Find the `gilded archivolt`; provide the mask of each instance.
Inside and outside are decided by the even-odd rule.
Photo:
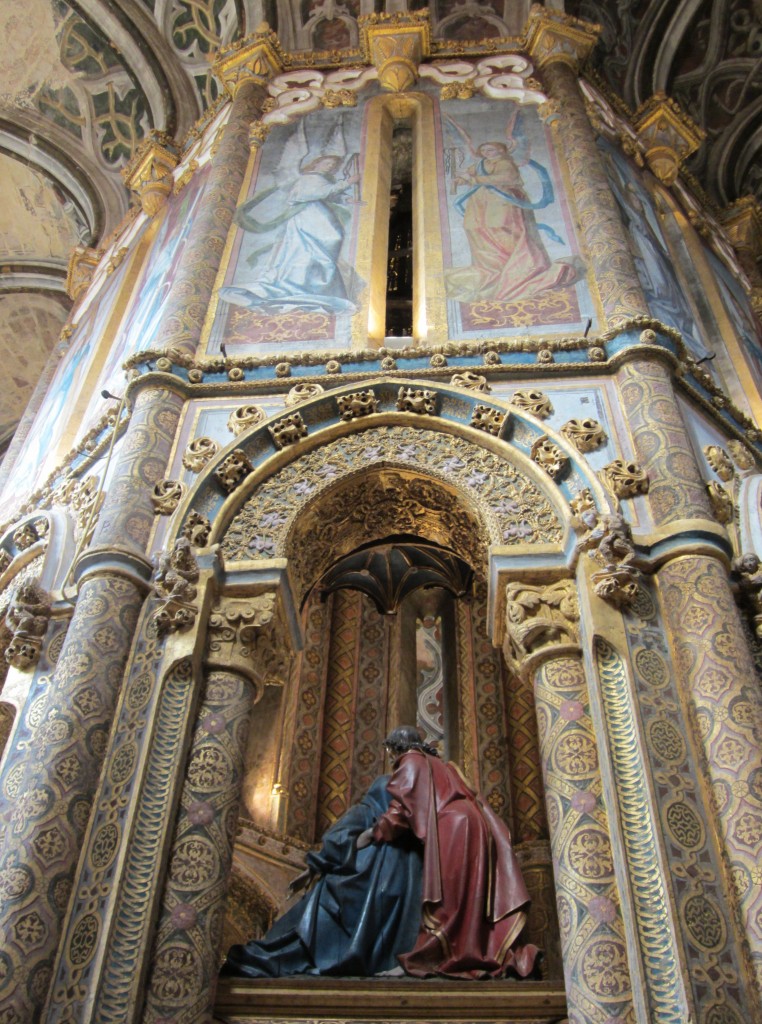
[[[349,474],[380,468],[420,477],[423,466],[429,478],[441,482],[451,495],[454,489],[467,496],[480,514],[487,536],[476,530],[490,544],[546,543],[561,542],[563,528],[556,513],[537,486],[505,460],[456,436],[410,427],[382,427],[349,436],[326,445],[295,460],[256,491],[233,520],[221,542],[223,555],[228,562],[286,556],[291,529],[308,504],[313,506],[330,491],[340,494],[336,484]],[[379,523],[375,535],[383,528],[426,535],[432,518],[426,515],[426,499],[416,513],[406,504],[411,485],[407,484],[398,492],[378,493],[380,504],[367,510],[366,534],[370,524]],[[317,522],[337,504],[329,497]],[[473,542],[465,542],[467,558],[474,555]],[[353,514],[353,508],[343,507],[347,518]],[[453,497],[452,505],[465,505]]]

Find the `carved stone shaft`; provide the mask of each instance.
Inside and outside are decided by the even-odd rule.
[[[195,351],[200,337],[202,324],[210,301],[216,275],[250,155],[249,126],[259,118],[267,90],[259,79],[251,78],[238,86],[218,151],[215,155],[203,195],[197,208],[180,264],[175,274],[160,326],[151,347],[163,349],[172,347],[191,356]]]
[[[676,666],[682,678],[682,688],[692,706],[698,744],[703,747],[723,844],[729,862],[728,893],[737,903],[750,948],[757,992],[762,992],[762,875],[759,869],[759,851],[762,840],[762,794],[758,783],[762,776],[762,750],[758,741],[762,731],[762,700],[755,668],[730,585],[723,567],[713,558],[691,555],[674,559],[662,567],[658,574],[663,610],[676,656]]]
[[[715,519],[705,487],[705,483],[680,412],[675,396],[673,383],[668,369],[658,360],[630,360],[619,369],[617,380],[639,465],[649,479],[648,500],[655,523],[660,526],[684,518]]]
[[[574,196],[593,269],[609,326],[614,326],[632,317],[650,315],[618,209],[612,193],[579,88],[576,73],[560,59],[543,65],[543,77],[552,98],[559,101],[561,113],[558,132],[555,136],[567,159]]]
[[[142,598],[138,588],[123,578],[103,575],[82,582],[77,606],[51,681],[46,708],[32,742],[23,750],[9,750],[5,770],[15,767],[20,774],[17,799],[11,806],[0,852],[0,885],[5,896],[0,909],[0,933],[3,952],[9,967],[0,981],[0,1020],[37,1021],[47,996],[51,964],[57,949],[68,902],[69,888],[77,865],[137,614]],[[76,956],[87,958],[97,942],[98,926],[90,920],[80,933]]]
[[[245,747],[254,692],[252,682],[232,672],[212,671],[208,676],[205,695],[199,709],[183,787],[166,884],[152,951],[143,1022],[153,1024],[178,1016],[189,1024],[203,1024],[211,1020],[225,903],[230,873],[234,832],[230,826],[237,816],[243,777]]]

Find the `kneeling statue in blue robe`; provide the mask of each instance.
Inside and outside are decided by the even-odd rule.
[[[231,947],[222,970],[223,976],[268,977],[295,975],[372,976],[398,967],[396,955],[413,949],[420,929],[422,857],[419,843],[376,843],[356,850],[356,838],[388,810],[390,798],[386,788],[389,776],[377,777],[362,800],[352,807],[323,835],[320,852],[306,854],[307,872],[318,878],[314,886],[274,924],[263,939]]]

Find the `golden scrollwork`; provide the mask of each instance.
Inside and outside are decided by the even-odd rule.
[[[727,482],[733,478],[735,471],[733,463],[727,452],[720,445],[706,445],[703,450],[709,464],[712,469],[722,481]]]
[[[83,246],[76,246],[70,256],[67,270],[66,291],[71,300],[76,300],[88,287],[93,277],[95,270],[103,255],[103,250],[90,248]]]
[[[296,443],[308,435],[308,429],[300,413],[295,412],[276,421],[267,428],[277,448],[281,449]]]
[[[545,434],[534,441],[531,448],[530,458],[538,465],[554,480],[558,480],[568,468],[569,460],[563,451]]]
[[[176,179],[174,185],[174,193],[178,194],[189,184],[198,168],[200,163],[195,159],[191,159],[186,168]]]
[[[341,106],[348,107],[353,107],[357,105],[357,96],[355,92],[349,89],[344,88],[339,90],[329,89],[325,89],[320,99],[321,105],[329,109],[333,109]]]
[[[13,634],[10,642],[5,651],[5,659],[11,665],[22,670],[32,668],[39,659],[43,640],[47,631],[51,610],[50,597],[40,585],[38,580],[32,579],[24,582],[18,587],[12,599],[6,615],[6,624]]]
[[[732,439],[727,442],[727,446],[729,453],[738,469],[745,471],[753,470],[756,466],[756,461],[754,453],[747,445],[737,439]]]
[[[451,386],[477,391],[484,393],[490,393],[492,390],[486,377],[470,371],[464,371],[453,375],[450,381]]]
[[[204,436],[196,438],[189,443],[183,455],[182,461],[184,466],[192,472],[200,472],[204,467],[216,454],[219,449],[218,443],[211,438]]]
[[[169,551],[162,552],[156,559],[156,568],[153,578],[153,590],[161,603],[154,616],[157,631],[161,635],[188,629],[194,624],[197,614],[196,600],[199,571],[188,537],[180,537]]]
[[[324,389],[319,383],[298,383],[288,392],[285,398],[285,405],[290,408],[324,393]]]
[[[232,493],[253,469],[252,464],[242,449],[234,449],[213,472],[215,476],[226,493]]]
[[[155,515],[171,515],[176,509],[185,492],[185,486],[182,482],[169,479],[164,479],[157,482],[152,491],[151,498]]]
[[[583,419],[571,419],[561,427],[561,431],[580,453],[588,453],[602,446],[606,441],[606,434],[601,424],[593,418],[585,418]]]
[[[551,402],[545,394],[539,390],[535,389],[522,389],[515,392],[511,399],[511,404],[535,416],[540,419],[546,419],[552,415],[553,409]]]
[[[473,409],[470,424],[474,428],[484,431],[494,436],[498,436],[509,418],[509,414],[488,406],[477,404]]]
[[[255,405],[244,405],[236,409],[231,413],[227,423],[228,430],[237,436],[250,427],[262,422],[266,418],[266,414],[262,407]]]
[[[648,475],[636,463],[617,458],[601,470],[601,476],[604,482],[617,498],[629,498],[648,493],[649,485]]]
[[[337,400],[340,419],[346,422],[372,414],[378,410],[379,402],[373,390],[368,389],[341,396]]]

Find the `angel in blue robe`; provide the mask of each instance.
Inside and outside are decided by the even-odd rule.
[[[259,193],[239,207],[235,215],[235,222],[246,231],[265,233],[285,225],[282,236],[268,256],[268,246],[254,253],[247,262],[260,266],[250,279],[220,288],[219,298],[233,304],[270,313],[284,313],[296,310],[344,314],[355,312],[357,307],[350,297],[340,259],[347,213],[340,197],[358,180],[351,176],[337,181],[335,177],[343,162],[343,157],[327,153],[302,164],[299,177],[288,191],[282,213],[269,221],[261,221],[255,215],[256,207],[269,198],[279,187],[274,186]]]
[[[313,887],[275,923],[263,939],[231,947],[222,972],[223,976],[268,977],[295,975],[372,976],[398,968],[396,955],[413,949],[420,929],[422,854],[419,842],[372,844],[358,851],[356,839],[389,809],[390,798],[386,788],[389,776],[377,777],[362,800],[346,812],[323,836],[321,849],[306,856],[308,872],[318,878]]]

